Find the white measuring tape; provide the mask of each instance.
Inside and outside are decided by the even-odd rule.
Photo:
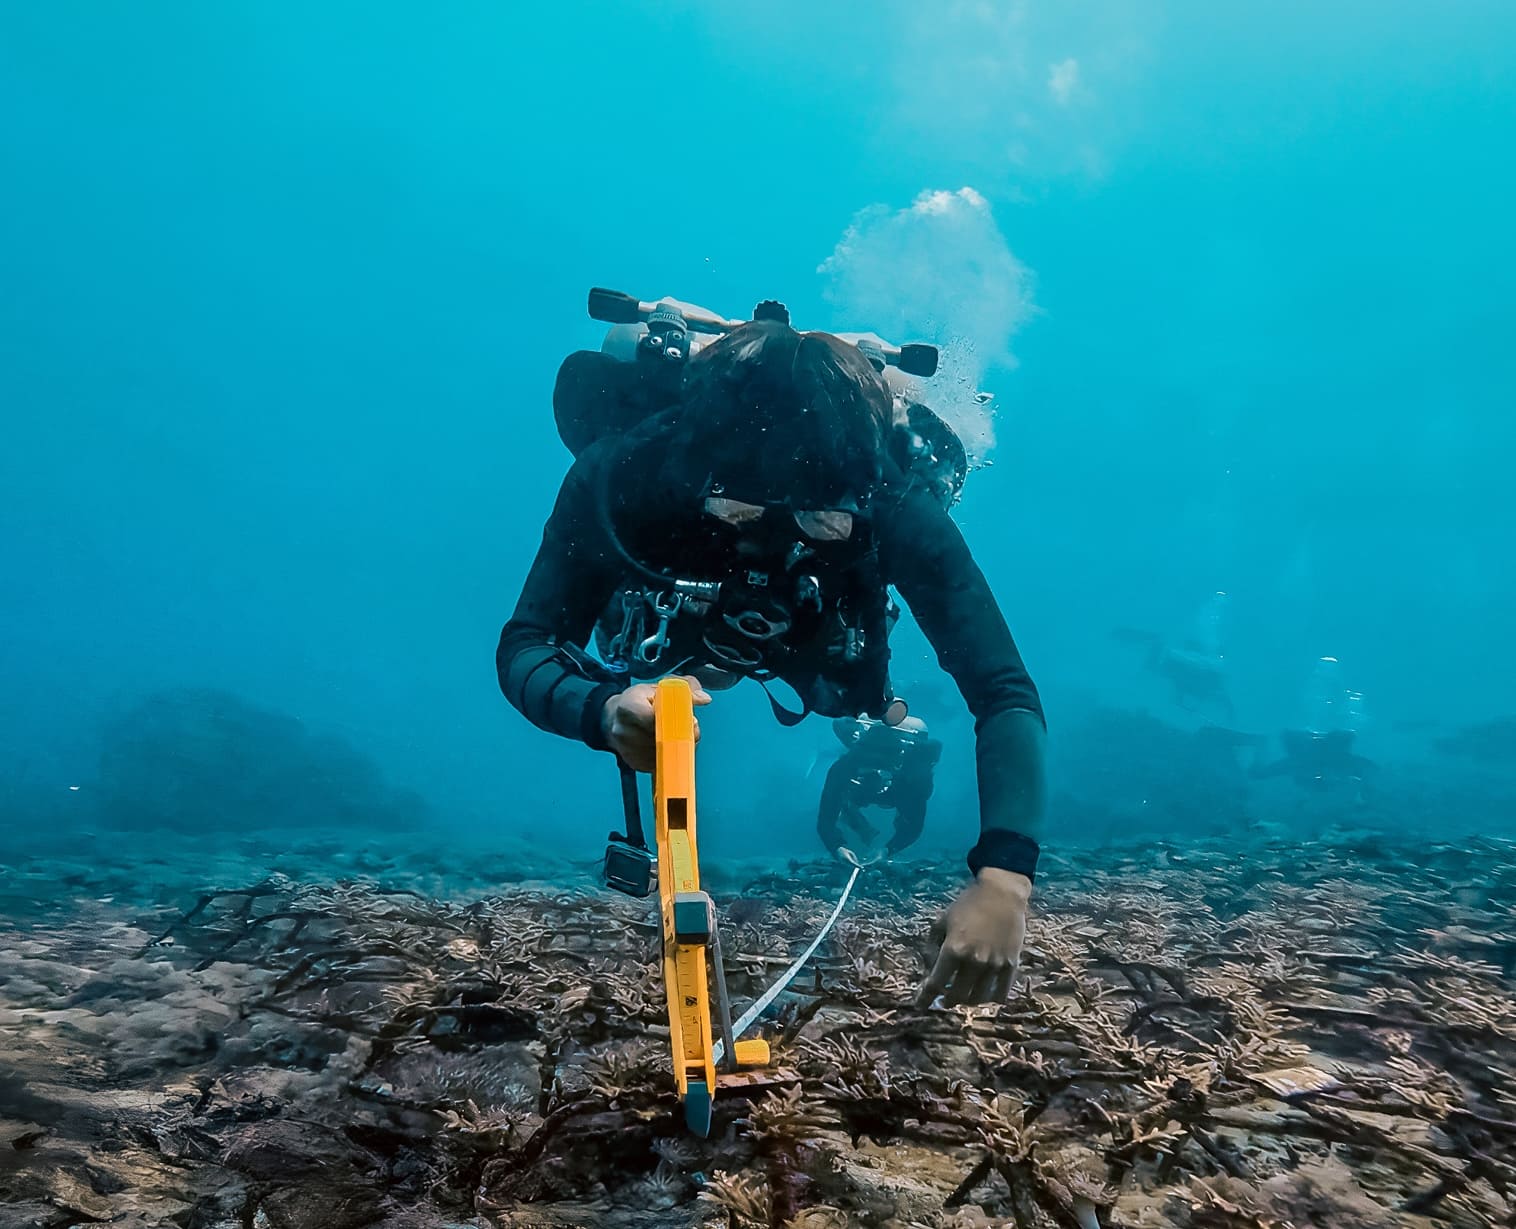
[[[734,1041],[741,1036],[773,1001],[790,983],[814,953],[829,932],[842,910],[863,867],[855,865],[844,890],[826,923],[813,941],[776,982],[733,1024],[732,1033]],[[719,1063],[724,1052],[724,1041],[717,1039],[714,1044],[713,1051],[714,1060]]]

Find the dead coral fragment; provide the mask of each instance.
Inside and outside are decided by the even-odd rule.
[[[799,1085],[784,1090],[767,1094],[751,1109],[749,1117],[750,1129],[756,1138],[769,1142],[793,1143],[815,1138],[838,1126],[837,1115],[823,1104],[806,1100],[806,1094]]]
[[[765,1184],[758,1180],[737,1175],[716,1173],[701,1188],[699,1198],[726,1213],[729,1229],[770,1229],[773,1211],[772,1198]]]

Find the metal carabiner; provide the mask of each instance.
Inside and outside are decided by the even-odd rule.
[[[626,590],[621,593],[622,619],[620,630],[608,643],[608,663],[614,669],[624,670],[629,649],[636,635],[634,628],[640,630],[642,622],[641,613],[643,594],[635,590]]]
[[[649,599],[653,612],[659,619],[657,630],[641,642],[637,650],[637,658],[641,663],[649,665],[655,664],[661,656],[669,641],[669,626],[672,619],[677,616],[684,602],[683,594],[676,593],[672,595],[662,594],[649,595]]]

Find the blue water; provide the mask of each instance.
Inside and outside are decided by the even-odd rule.
[[[361,749],[392,784],[417,790],[446,834],[600,841],[617,801],[609,767],[527,725],[498,696],[491,657],[568,459],[553,430],[549,392],[562,355],[600,342],[583,300],[591,284],[697,301],[732,316],[777,296],[800,324],[942,340],[968,384],[996,393],[992,449],[957,512],[1046,698],[1059,791],[1104,794],[1130,831],[1181,827],[1180,781],[1155,806],[1144,783],[1169,744],[1127,744],[1137,713],[1187,732],[1211,717],[1181,708],[1113,630],[1139,628],[1176,643],[1193,637],[1214,592],[1228,594],[1221,638],[1237,728],[1269,734],[1308,721],[1313,663],[1329,654],[1364,701],[1358,745],[1390,770],[1408,814],[1440,790],[1462,790],[1457,823],[1496,827],[1511,790],[1432,750],[1434,738],[1516,709],[1516,570],[1510,566],[1516,389],[1512,131],[1516,131],[1516,9],[1501,3],[571,5],[58,4],[0,6],[0,768],[9,832],[88,817],[104,722],[165,687],[219,688]],[[707,847],[736,853],[759,834],[804,853],[830,732],[774,729],[760,694],[744,687],[709,712],[702,768]],[[925,846],[960,851],[972,838],[967,719],[910,627],[900,632],[896,672],[951,743]]]

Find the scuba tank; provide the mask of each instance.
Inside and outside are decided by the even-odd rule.
[[[589,314],[595,319],[617,325],[653,324],[656,318],[677,314],[686,329],[694,333],[719,335],[729,332],[749,321],[723,318],[703,308],[670,299],[653,302],[640,301],[621,292],[595,288],[589,292]],[[929,377],[937,371],[939,357],[937,347],[924,343],[913,343],[897,347],[872,335],[850,334],[840,336],[861,348],[873,361],[877,359],[910,375]],[[778,320],[789,324],[789,310],[776,300],[764,300],[754,310],[751,320]]]
[[[678,402],[687,360],[715,339],[748,321],[725,318],[699,305],[671,298],[649,302],[615,291],[598,288],[590,290],[588,305],[590,317],[610,324],[599,352],[579,352],[564,362],[553,399],[561,439],[576,456],[595,440],[619,433]],[[909,396],[898,379],[887,380],[896,399],[897,421],[888,443],[889,453],[899,468],[948,509],[958,501],[969,470],[967,451],[957,433],[931,408]],[[929,377],[937,372],[938,348],[921,342],[897,347],[872,333],[841,333],[836,336],[854,345],[881,374]],[[787,307],[768,299],[755,307],[751,318],[790,321]]]

